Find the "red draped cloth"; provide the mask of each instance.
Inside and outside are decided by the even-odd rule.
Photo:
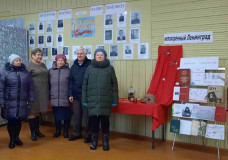
[[[182,46],[159,46],[158,52],[158,58],[155,71],[149,88],[147,92],[149,94],[154,94],[156,98],[158,104],[161,104],[165,106],[169,106],[172,104],[173,98],[173,89],[175,84],[178,79],[178,71],[177,69],[180,65],[180,58],[182,58]]]
[[[167,106],[171,106],[173,99],[173,90],[174,86],[178,79],[178,71],[177,69],[180,65],[180,58],[182,58],[182,46],[159,46],[158,52],[158,58],[155,71],[149,88],[147,92],[147,94],[154,94],[156,98],[157,102],[157,104],[144,104],[139,101],[135,104],[131,102],[126,99],[120,99],[119,102],[118,106],[114,107],[111,112],[118,113],[133,114],[144,115],[148,115],[153,116],[153,120],[152,129],[153,131],[157,128],[162,124],[164,124],[167,120]]]

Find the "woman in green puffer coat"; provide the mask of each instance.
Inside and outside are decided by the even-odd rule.
[[[82,102],[84,106],[88,108],[89,115],[91,119],[91,125],[92,143],[90,147],[91,150],[95,150],[97,147],[99,127],[99,123],[101,122],[103,137],[102,142],[103,140],[103,150],[109,150],[109,134],[110,130],[109,128],[110,124],[109,119],[111,114],[112,108],[118,104],[118,84],[114,69],[110,64],[110,62],[107,58],[107,54],[105,50],[101,49],[97,49],[94,54],[94,60],[92,60],[91,65],[87,69],[84,77],[82,89]]]

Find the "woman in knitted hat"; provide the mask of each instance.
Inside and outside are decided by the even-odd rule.
[[[94,54],[94,58],[92,61],[90,66],[88,67],[84,76],[82,92],[82,102],[84,106],[88,108],[89,115],[91,119],[91,125],[92,143],[90,147],[91,150],[95,150],[97,147],[98,140],[99,124],[101,120],[102,131],[103,135],[102,142],[103,140],[103,150],[105,151],[109,150],[109,139],[110,125],[109,118],[111,114],[112,107],[118,105],[118,84],[114,69],[110,64],[110,62],[107,58],[107,54],[105,50],[101,49],[97,49]]]
[[[45,137],[45,135],[40,132],[39,127],[39,119],[40,113],[43,113],[48,111],[48,106],[49,90],[48,75],[48,71],[44,63],[40,62],[42,61],[43,53],[41,49],[37,48],[36,48],[31,51],[31,53],[32,61],[27,64],[27,69],[30,73],[34,82],[35,102],[31,103],[31,109],[28,121],[29,121],[29,124],[31,132],[31,140],[36,141],[38,136],[39,137]]]
[[[19,138],[19,136],[21,128],[21,121],[25,120],[28,118],[29,110],[29,103],[33,101],[34,101],[33,92],[33,83],[29,73],[26,69],[25,65],[21,62],[21,57],[15,54],[11,54],[9,57],[9,62],[5,64],[5,69],[1,72],[0,77],[0,105],[2,109],[1,114],[3,118],[8,120],[7,128],[9,133],[10,139],[9,148],[14,148],[15,144],[20,146],[24,144],[23,143]]]
[[[61,120],[64,120],[64,138],[68,138],[69,136],[68,132],[69,130],[70,118],[71,110],[69,101],[68,96],[68,80],[70,73],[69,65],[68,65],[66,57],[64,54],[58,54],[55,58],[56,62],[49,71],[49,78],[51,106],[53,107],[53,112],[55,121],[56,131],[53,136],[53,138],[56,138],[60,136],[61,132]]]

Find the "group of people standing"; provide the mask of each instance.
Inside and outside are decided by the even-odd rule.
[[[53,111],[56,129],[53,138],[58,138],[61,134],[61,121],[64,121],[64,138],[69,138],[69,141],[73,141],[82,138],[82,113],[86,114],[86,133],[84,141],[86,143],[92,142],[90,146],[91,151],[97,148],[98,141],[99,125],[101,121],[103,149],[105,151],[109,150],[109,139],[110,125],[109,118],[111,114],[111,109],[118,104],[118,84],[114,69],[107,58],[107,54],[105,50],[101,49],[97,49],[94,53],[94,59],[92,60],[87,59],[87,54],[85,48],[79,48],[77,51],[77,58],[70,69],[64,54],[60,54],[56,55],[55,60],[51,69],[47,70],[45,64],[41,62],[43,54],[39,48],[35,48],[31,52],[32,61],[25,66],[22,62],[20,56],[13,54],[9,56],[9,62],[5,63],[5,67],[0,74],[0,98],[1,116],[8,121],[7,127],[10,138],[9,148],[13,148],[17,145],[23,145],[23,142],[19,138],[22,121],[28,120],[31,132],[31,140],[36,141],[38,137],[46,137],[43,133],[40,132],[39,126],[40,114],[48,111],[48,101],[50,100]],[[73,135],[69,137],[69,130],[72,115]],[[73,113],[72,111],[71,104],[73,104]]]

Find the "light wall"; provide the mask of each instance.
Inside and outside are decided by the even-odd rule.
[[[129,24],[130,11],[134,11],[141,10],[142,19],[141,20],[142,23],[140,27],[141,31],[141,43],[149,43],[149,50],[150,58],[147,60],[137,60],[137,44],[134,45],[134,60],[123,60],[122,55],[122,44],[119,45],[120,55],[120,59],[113,61],[119,84],[119,93],[120,97],[127,98],[127,89],[131,86],[136,89],[135,97],[142,98],[149,86],[156,64],[159,45],[164,45],[164,34],[169,33],[196,32],[209,31],[213,31],[213,43],[183,44],[183,57],[197,57],[218,56],[220,60],[219,63],[220,67],[227,67],[228,61],[228,56],[227,52],[228,48],[228,1],[224,0],[148,0],[126,0],[127,22],[127,43],[129,43],[129,28],[131,28]],[[87,11],[88,14],[83,17],[89,16],[89,12],[90,6],[97,5],[102,5],[119,2],[121,0],[0,0],[0,19],[25,18],[25,25],[28,29],[28,22],[38,22],[40,12],[55,11],[66,9],[72,9],[72,18],[77,18],[83,16],[76,16],[74,12]],[[146,136],[151,136],[152,117],[148,116],[117,114],[111,115],[111,130],[121,132]],[[72,50],[71,46],[78,45],[91,45],[94,52],[96,45],[103,45],[104,30],[104,16],[97,16],[95,21],[96,29],[96,34],[94,38],[71,38],[70,30],[71,26],[70,20],[64,20],[64,46],[70,46],[70,54]],[[191,136],[177,135],[177,141],[198,144],[202,144],[202,138]],[[173,140],[173,133],[169,133],[171,114],[169,109],[168,121],[166,125],[166,139]],[[205,139],[205,145],[210,146],[216,146],[216,140]],[[220,141],[220,147],[224,148],[228,148],[228,140]],[[160,128],[155,131],[155,137],[161,138],[161,130]],[[114,15],[114,36],[116,32],[116,15]],[[105,45],[106,49],[109,49],[109,45]],[[54,47],[55,45],[55,31],[54,34]],[[58,51],[62,52],[60,46]],[[228,129],[226,128],[226,134],[228,133]],[[56,21],[53,26],[56,27]],[[113,44],[116,44],[115,39]],[[37,47],[37,38],[36,45]],[[227,77],[227,69],[226,74]]]

